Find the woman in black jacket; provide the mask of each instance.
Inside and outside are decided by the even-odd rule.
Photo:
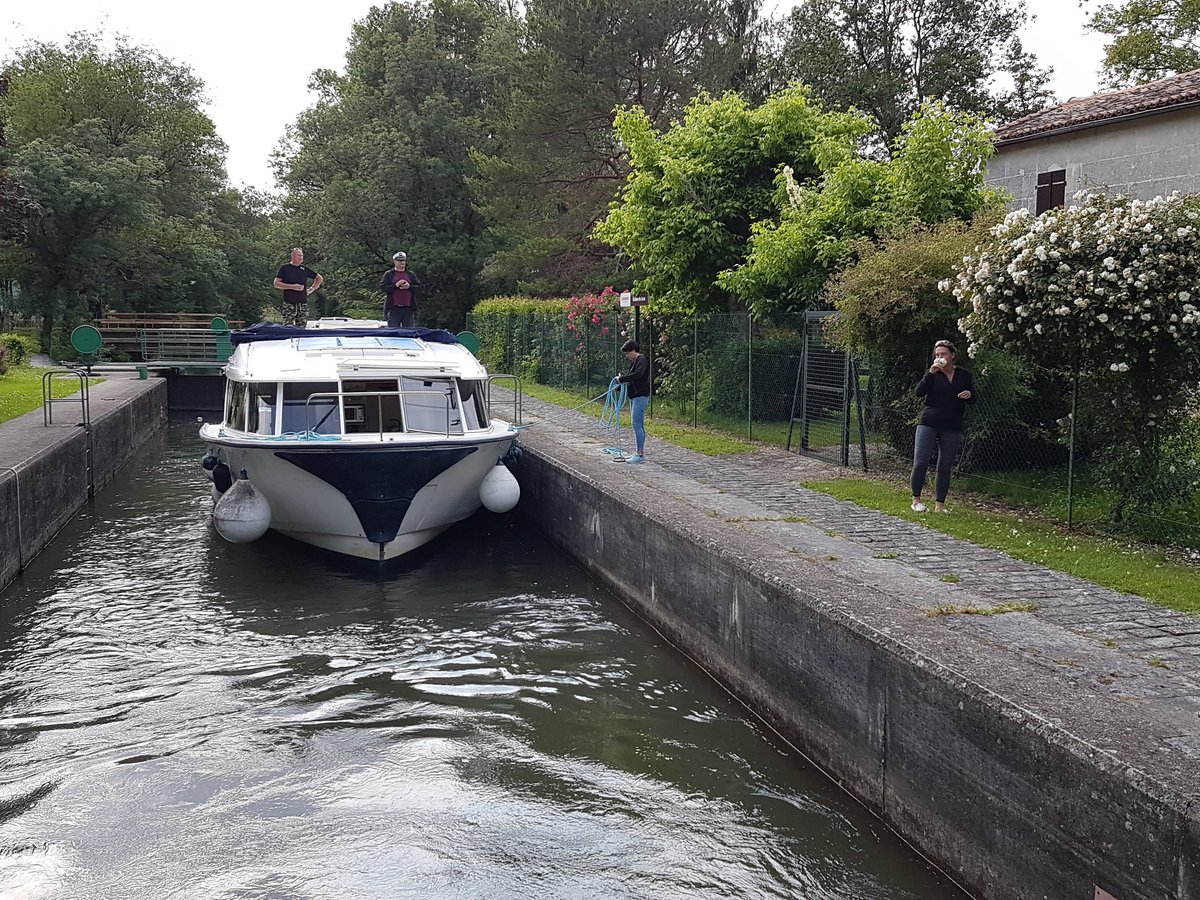
[[[962,443],[964,414],[967,403],[974,403],[976,399],[971,372],[956,366],[956,349],[950,341],[940,340],[934,346],[934,362],[916,387],[916,395],[925,398],[925,406],[916,429],[913,467],[911,476],[912,510],[924,513],[928,508],[920,501],[929,463],[935,449],[937,453],[935,492],[936,512],[944,512],[953,463]]]

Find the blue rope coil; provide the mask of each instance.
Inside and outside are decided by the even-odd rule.
[[[604,404],[600,417],[600,428],[602,433],[612,433],[614,445],[620,445],[620,415],[627,402],[628,396],[628,386],[615,378],[611,381],[605,396]],[[618,446],[606,447],[602,452],[606,454],[624,456],[624,450]]]

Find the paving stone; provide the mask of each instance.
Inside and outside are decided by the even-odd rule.
[[[884,551],[898,554],[895,563],[914,575],[958,575],[962,585],[998,604],[1009,602],[1035,602],[1040,609],[1026,615],[1095,642],[1097,633],[1112,639],[1123,653],[1151,657],[1170,648],[1179,654],[1170,671],[1174,677],[1200,675],[1200,619],[1156,607],[1143,599],[1121,593],[930,530],[921,525],[861,507],[800,486],[803,481],[828,481],[859,473],[772,447],[761,447],[752,453],[710,457],[652,439],[646,466],[638,467],[638,478],[654,478],[655,468],[717,490],[722,498],[735,497],[756,504],[761,512],[754,517],[802,517],[807,524],[838,540],[864,548],[867,557]],[[580,436],[596,435],[597,420],[580,412],[571,412],[528,398],[524,407],[529,421],[550,423]],[[631,444],[628,432],[623,433],[624,443]]]

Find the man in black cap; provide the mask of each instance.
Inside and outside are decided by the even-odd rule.
[[[384,309],[388,327],[413,327],[415,313],[416,293],[421,284],[419,277],[407,268],[407,258],[405,252],[398,252],[393,255],[393,268],[384,274],[379,287],[387,296]]]

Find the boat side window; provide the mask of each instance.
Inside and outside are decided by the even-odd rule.
[[[470,430],[478,430],[485,429],[490,425],[484,400],[485,382],[481,380],[462,379],[458,383],[466,426]]]
[[[226,419],[226,424],[229,428],[240,431],[245,430],[246,424],[246,411],[249,387],[246,383],[238,382],[231,382]]]
[[[345,428],[347,434],[366,433],[394,433],[404,431],[403,417],[396,378],[386,380],[343,380],[342,385]]]
[[[308,403],[309,395],[318,394],[336,395],[338,389],[337,382],[284,382],[281,427],[282,433],[301,433],[312,431],[323,434],[340,434],[342,425],[340,420],[338,398],[334,396],[315,397]]]
[[[403,376],[401,382],[407,430],[417,432],[462,434],[462,420],[456,394],[450,380],[442,378],[427,378]]]
[[[249,390],[247,401],[247,431],[253,433],[264,435],[271,435],[275,434],[276,402],[278,385],[274,381],[264,383],[252,383],[248,385]]]

